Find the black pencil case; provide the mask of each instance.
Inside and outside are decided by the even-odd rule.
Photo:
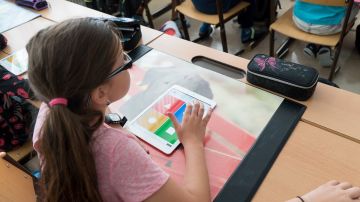
[[[271,91],[279,93],[291,98],[302,101],[306,100],[312,96],[315,90],[318,81],[319,75],[318,71],[313,68],[279,59],[262,54],[256,54],[253,58],[248,64],[247,77],[248,82],[258,86],[262,87]]]

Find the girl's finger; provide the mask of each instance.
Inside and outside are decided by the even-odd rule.
[[[189,103],[188,104],[187,102],[186,107],[183,118],[183,122],[187,122],[188,119],[191,115],[192,110],[193,106]]]
[[[206,116],[204,117],[203,122],[206,126],[209,121],[211,117],[213,110],[211,109],[210,108],[207,112]]]
[[[198,116],[201,120],[204,114],[204,106],[201,102],[200,104],[200,108],[199,109]]]
[[[353,186],[348,182],[343,182],[338,185],[336,185],[340,187],[344,190],[351,188]]]
[[[349,193],[350,198],[352,199],[356,199],[360,198],[360,188],[358,187],[353,187],[347,190]]]
[[[326,183],[333,186],[340,184],[340,182],[336,180],[332,180]]]
[[[194,105],[193,110],[191,116],[193,117],[198,116],[200,106],[199,102],[196,101]]]
[[[177,119],[174,115],[173,113],[169,113],[167,114],[171,120],[176,131],[178,133],[181,127],[180,124]]]

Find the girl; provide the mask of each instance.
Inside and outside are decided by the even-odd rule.
[[[40,157],[42,168],[41,182],[44,201],[157,201],[188,201],[205,202],[210,201],[210,192],[208,176],[205,160],[203,142],[206,126],[211,116],[211,112],[204,116],[204,107],[198,103],[187,106],[182,124],[179,124],[173,114],[168,114],[184,147],[184,152],[186,160],[186,168],[182,186],[176,184],[173,179],[152,161],[150,157],[138,143],[133,135],[129,134],[121,128],[116,129],[104,124],[104,114],[108,104],[125,96],[129,88],[130,80],[129,74],[126,69],[131,67],[131,59],[123,52],[118,36],[110,25],[95,19],[86,18],[68,20],[43,30],[34,36],[27,45],[29,56],[29,78],[30,84],[36,95],[43,102],[38,115],[33,138],[34,146]],[[324,191],[315,191],[315,196],[324,195]],[[314,199],[314,194],[306,198],[310,200]]]
[[[104,119],[104,114],[108,104],[125,96],[129,88],[130,82],[129,74],[126,69],[131,66],[130,59],[122,50],[121,44],[117,34],[111,26],[101,21],[89,18],[68,20],[43,30],[34,36],[27,45],[29,56],[29,78],[30,84],[36,95],[43,103],[40,109],[35,128],[33,140],[34,147],[39,154],[42,165],[42,184],[45,201],[171,201],[210,201],[210,196],[208,176],[204,155],[203,142],[206,126],[210,118],[210,112],[203,119],[204,109],[200,104],[188,105],[182,125],[177,122],[173,114],[169,115],[173,122],[178,135],[183,145],[187,162],[183,186],[176,184],[173,179],[152,161],[150,157],[138,143],[133,135],[128,134],[125,130],[112,128],[103,123]]]

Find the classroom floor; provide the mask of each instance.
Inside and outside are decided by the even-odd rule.
[[[335,77],[333,81],[340,86],[340,88],[356,93],[360,94],[360,54],[356,51],[354,43],[355,41],[355,31],[356,25],[360,23],[359,19],[360,15],[358,15],[356,24],[351,31],[345,38],[338,65],[340,65],[341,69]],[[289,52],[285,58],[287,60],[313,67],[319,70],[321,77],[327,78],[331,69],[321,67],[316,59],[309,58],[303,54],[303,49],[306,43],[299,41],[295,41],[290,46]],[[240,38],[241,31],[237,23],[231,22],[226,23],[226,29],[229,51],[230,53],[234,53],[240,50],[243,45]],[[269,54],[269,35],[264,40],[257,45],[254,49],[248,50],[240,55],[243,58],[251,59],[255,54],[262,53]],[[220,30],[216,29],[209,38],[198,43],[214,48],[218,50],[222,50],[222,47],[220,37]],[[197,38],[198,34],[198,30],[201,23],[188,18],[188,20],[191,25],[189,29],[189,34],[191,39]],[[170,19],[171,12],[169,12],[154,20],[155,28],[159,28],[165,22]],[[151,12],[154,12],[170,1],[166,1],[152,0],[149,5]],[[293,1],[289,1],[281,0],[282,9],[278,11],[281,16],[285,11],[293,5]],[[278,47],[283,41],[284,37],[276,35],[275,47]]]

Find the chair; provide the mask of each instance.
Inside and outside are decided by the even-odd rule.
[[[154,28],[153,20],[159,17],[164,14],[170,10],[172,10],[172,15],[171,19],[174,20],[175,20],[176,16],[175,9],[176,5],[178,5],[180,0],[172,0],[164,7],[152,14],[151,13],[149,8],[148,5],[150,1],[151,0],[143,0],[142,3],[142,5],[145,10],[146,15],[148,20],[149,26],[152,28]]]
[[[344,37],[348,32],[354,23],[354,21],[349,23],[349,19],[353,4],[355,0],[348,0],[350,1],[342,0],[302,0],[302,1],[321,5],[336,6],[347,6],[347,9],[345,18],[341,33],[333,35],[324,36],[316,35],[310,33],[304,32],[296,27],[292,19],[292,13],[293,9],[289,9],[286,13],[278,18],[275,22],[271,24],[270,29],[270,55],[275,57],[274,48],[274,36],[275,32],[280,33],[290,38],[307,42],[331,47],[335,50],[334,59],[328,79],[330,80],[331,82],[337,69],[337,64],[341,49]]]
[[[32,176],[27,173],[13,164],[14,162],[4,160],[10,158],[7,156],[3,156],[5,157],[0,157],[0,201],[6,201],[21,202],[25,201],[34,202],[36,201],[36,197],[34,188],[33,184],[33,180]]]
[[[242,1],[225,13],[223,13],[222,6],[222,0],[216,0],[217,12],[219,13],[215,15],[210,15],[202,13],[195,8],[191,0],[186,0],[175,8],[179,13],[180,18],[182,26],[184,32],[184,36],[186,40],[190,40],[188,31],[185,20],[185,16],[189,17],[198,21],[210,24],[215,25],[215,27],[220,27],[221,40],[224,52],[228,52],[228,50],[225,29],[225,25],[223,25],[241,12],[249,6],[250,4],[247,2]]]

